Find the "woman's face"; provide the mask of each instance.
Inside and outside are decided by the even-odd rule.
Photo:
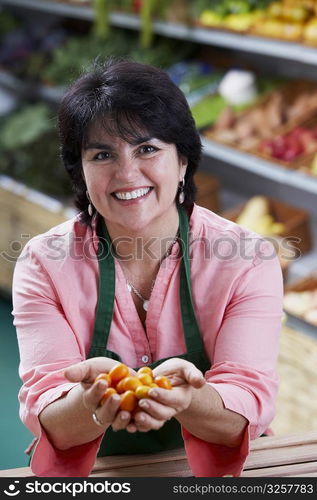
[[[180,159],[175,145],[166,143],[158,139],[144,136],[137,138],[133,144],[127,142],[120,138],[109,135],[103,130],[91,134],[82,152],[82,165],[88,191],[92,202],[98,212],[105,218],[108,228],[119,226],[127,231],[140,232],[153,222],[164,225],[168,219],[165,218],[171,214],[175,214],[175,198],[179,183],[183,178],[185,174],[187,163],[185,158]]]

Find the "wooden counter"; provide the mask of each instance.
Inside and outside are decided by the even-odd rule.
[[[317,477],[317,429],[316,431],[304,432],[279,436],[262,437],[251,442],[251,450],[241,477]],[[90,477],[194,477],[188,465],[184,451],[180,450],[157,453],[158,454],[132,455],[97,458],[94,468]],[[0,477],[29,477],[33,476],[29,467],[0,471]]]

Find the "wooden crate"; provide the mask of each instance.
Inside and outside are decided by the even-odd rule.
[[[300,239],[300,242],[296,243],[295,247],[298,251],[298,254],[303,254],[312,250],[312,238],[310,226],[310,215],[308,211],[299,208],[276,199],[268,197],[270,214],[271,214],[276,222],[284,223],[286,229],[280,234],[277,236],[284,238],[290,238],[295,237]],[[242,204],[242,205],[230,211],[224,212],[222,216],[235,222],[238,218],[246,204]]]
[[[219,180],[207,173],[203,172],[197,172],[194,177],[194,180],[197,187],[197,195],[196,200],[197,204],[210,210],[217,213],[220,211],[220,207],[219,194],[220,184]]]
[[[0,176],[0,259],[1,263],[0,284],[0,289],[7,293],[11,293],[12,280],[15,263],[22,249],[31,237],[44,232],[56,225],[63,222],[75,214],[74,210],[70,208],[64,207],[62,203],[39,192],[32,190],[8,177],[4,176]]]

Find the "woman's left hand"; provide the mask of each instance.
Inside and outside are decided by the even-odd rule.
[[[146,432],[153,429],[156,430],[160,429],[166,421],[187,409],[190,405],[192,400],[194,390],[200,388],[206,383],[203,374],[191,363],[179,358],[171,358],[163,363],[153,370],[153,376],[164,375],[168,377],[172,384],[172,390],[160,388],[154,388],[149,392],[150,398],[141,399],[138,404],[138,408],[134,416],[134,420],[127,427],[128,432],[135,432],[135,430]]]

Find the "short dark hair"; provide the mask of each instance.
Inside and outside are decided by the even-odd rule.
[[[164,142],[175,144],[178,154],[186,158],[188,162],[185,179],[184,193],[185,197],[184,206],[190,208],[195,201],[196,189],[193,177],[198,167],[201,156],[202,147],[199,134],[186,99],[183,93],[173,82],[165,71],[153,66],[124,59],[111,59],[101,63],[95,63],[92,70],[78,78],[66,92],[59,106],[58,121],[62,160],[67,171],[70,176],[75,194],[75,204],[82,213],[82,221],[90,225],[91,217],[88,213],[88,202],[82,168],[81,152],[90,128],[94,123],[102,124],[109,133],[129,141],[141,136],[144,131]]]

